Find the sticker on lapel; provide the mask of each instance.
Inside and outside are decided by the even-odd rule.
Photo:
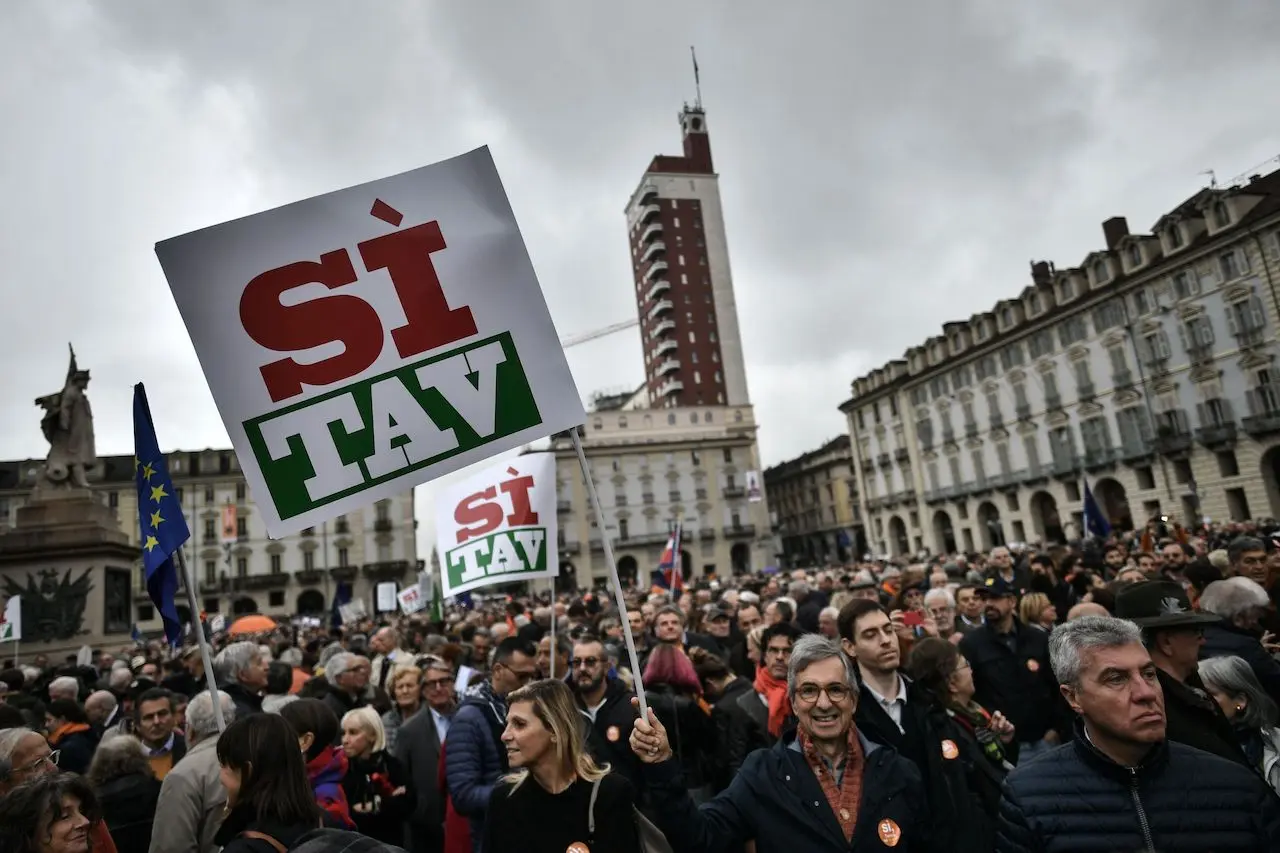
[[[945,759],[953,760],[959,757],[959,751],[955,742],[949,739],[945,739],[941,741],[942,754]]]
[[[884,845],[890,847],[896,847],[901,839],[901,831],[896,822],[891,819],[884,819],[879,822],[877,829],[879,837]]]
[[[1026,667],[1029,671],[1034,673],[1039,671],[1040,665],[1038,661],[1034,659],[1028,659],[1026,662]]]
[[[606,732],[606,737],[609,742],[617,742],[620,737],[620,729],[616,726],[609,726]]]
[[[573,842],[566,849],[566,853],[591,853],[589,848],[584,842]]]

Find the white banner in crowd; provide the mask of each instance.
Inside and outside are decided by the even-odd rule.
[[[398,593],[397,597],[400,609],[406,616],[423,610],[429,603],[429,599],[421,594],[419,586],[414,585],[405,588]]]
[[[381,613],[395,611],[398,606],[398,585],[394,582],[379,582],[375,589],[375,600],[377,611]]]
[[[187,234],[156,244],[159,259],[270,537],[283,537],[585,421],[583,408],[516,221],[487,147],[446,161]]]
[[[557,576],[558,570],[555,455],[550,453],[530,453],[488,468],[464,480],[440,489],[436,496],[436,531],[444,598],[489,585]]]

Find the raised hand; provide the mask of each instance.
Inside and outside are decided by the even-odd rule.
[[[654,713],[653,708],[648,708],[648,719],[639,718],[635,721],[629,740],[633,752],[645,763],[656,764],[671,759],[672,753],[665,729]],[[633,706],[638,709],[640,700],[633,697],[631,701]]]

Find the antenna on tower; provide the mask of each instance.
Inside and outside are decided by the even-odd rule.
[[[1212,169],[1206,169],[1198,174],[1208,176],[1210,180],[1210,188],[1215,189],[1217,188],[1216,172]]]
[[[695,48],[691,45],[691,54],[695,84],[695,106],[698,110],[702,108],[700,85],[700,77]]]

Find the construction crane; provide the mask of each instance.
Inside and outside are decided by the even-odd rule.
[[[629,320],[617,323],[587,332],[568,336],[560,340],[562,348],[565,349],[631,328],[639,324],[639,318],[634,318]]]

